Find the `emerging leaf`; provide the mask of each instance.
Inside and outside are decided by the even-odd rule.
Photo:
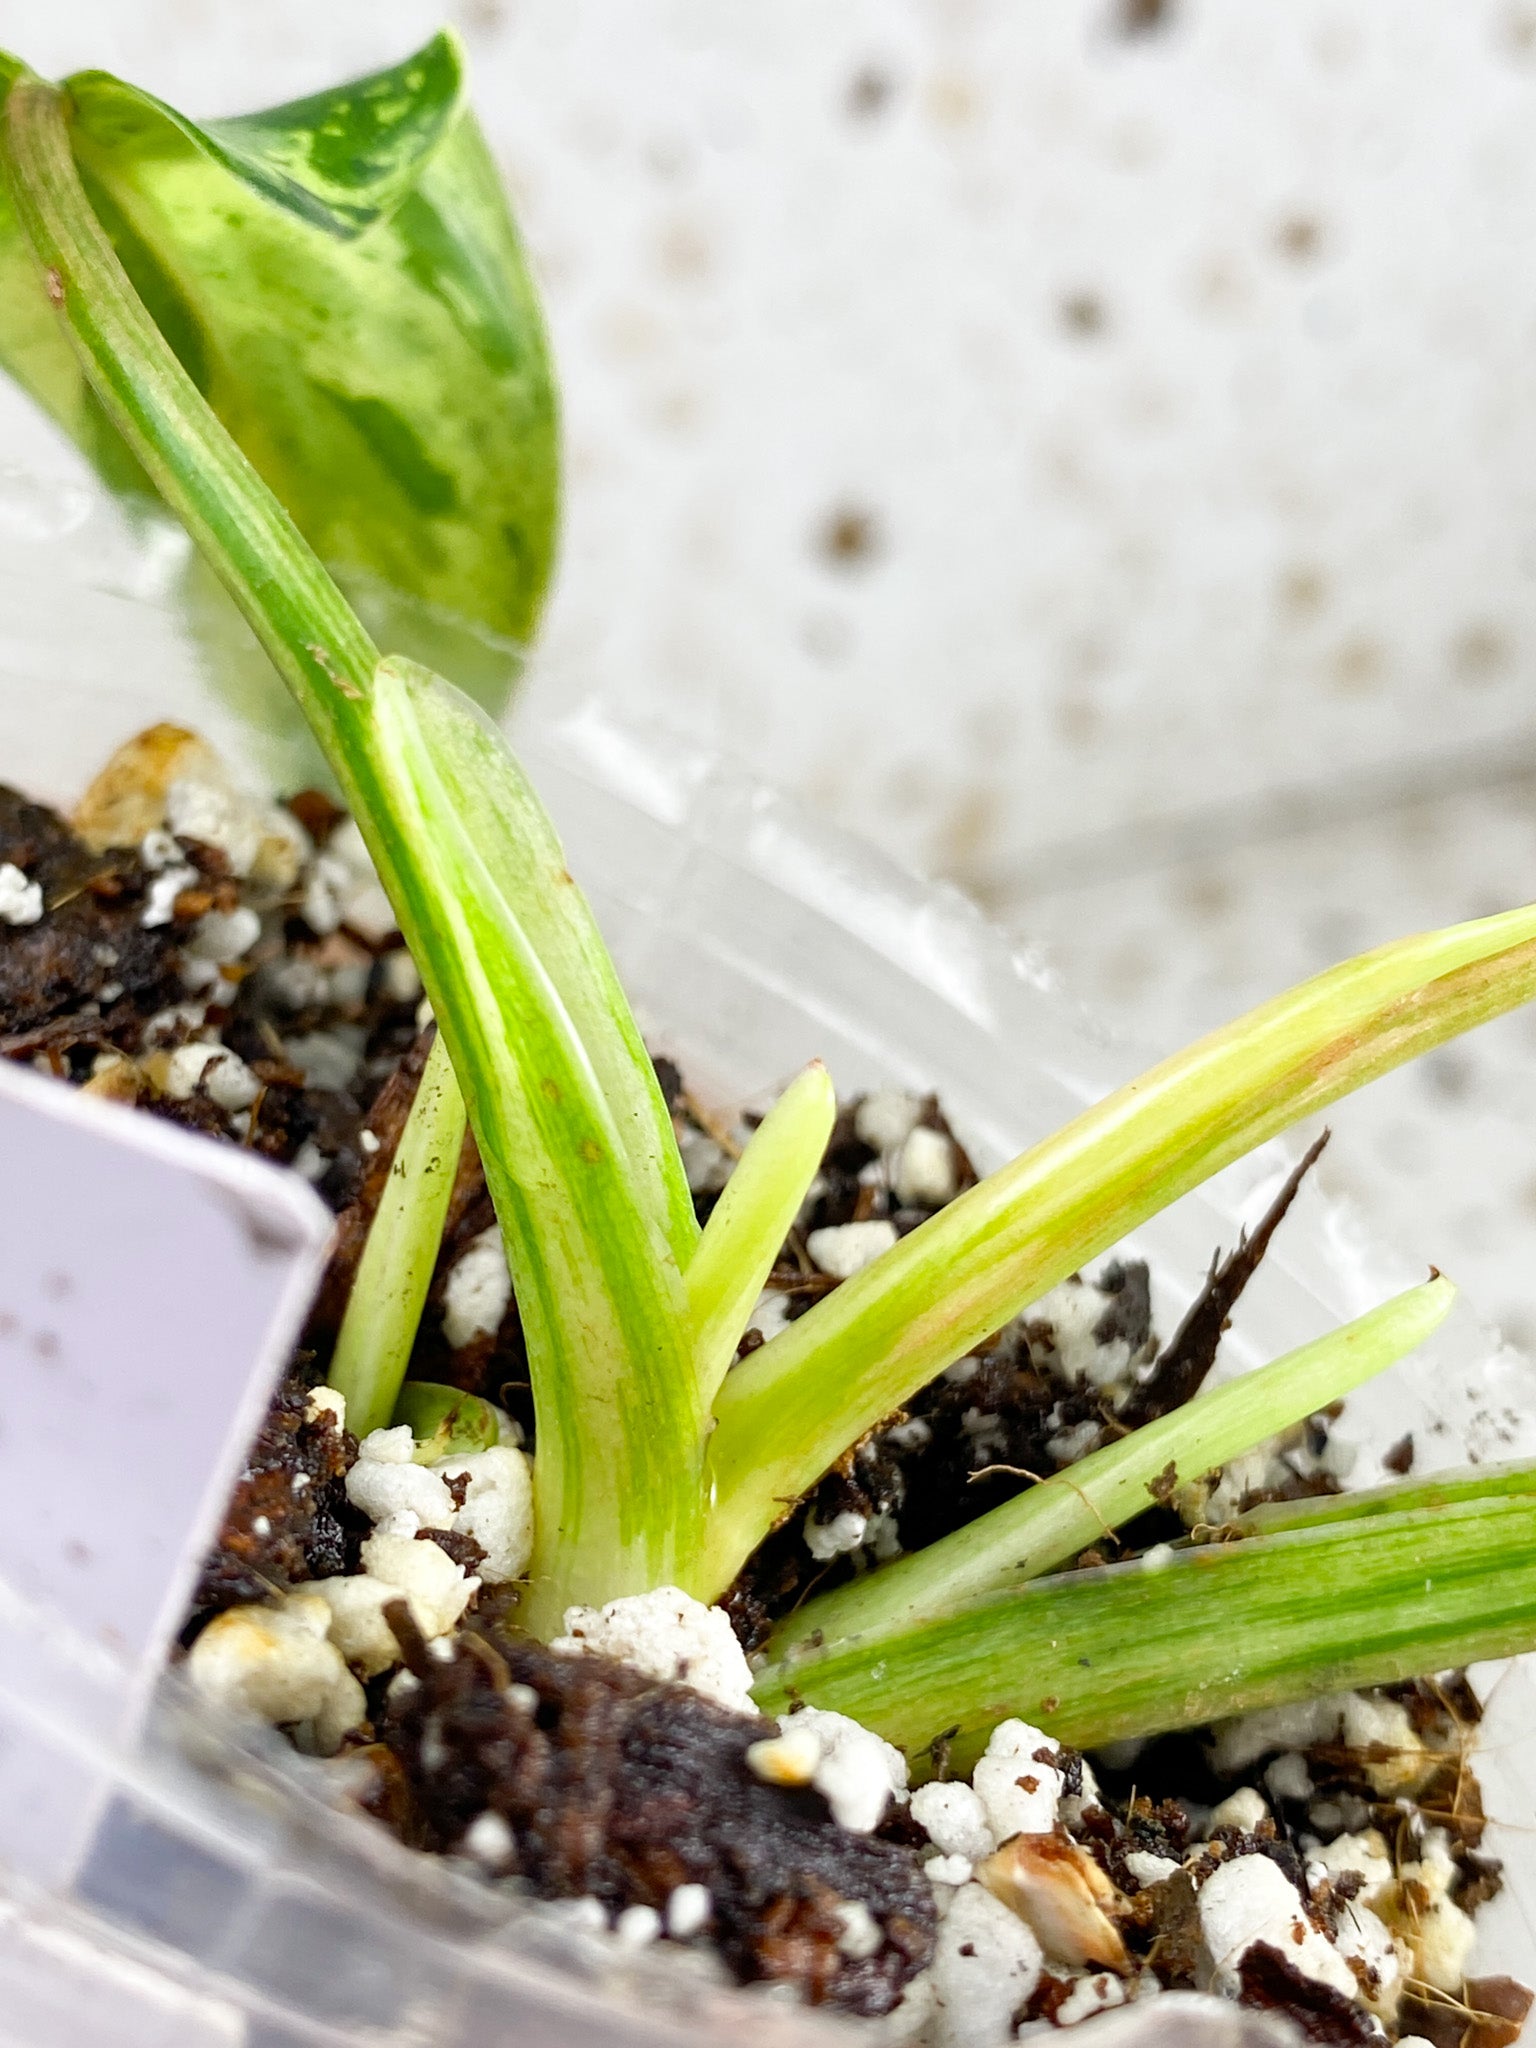
[[[347,1426],[360,1438],[391,1423],[435,1265],[465,1131],[466,1111],[442,1037],[434,1040],[357,1268],[328,1375],[329,1383],[345,1397]]]
[[[750,1315],[818,1169],[835,1122],[836,1102],[831,1076],[817,1060],[803,1070],[777,1100],[757,1128],[710,1215],[688,1272],[689,1308],[704,1400],[710,1403],[729,1367]]]
[[[394,1425],[409,1425],[416,1440],[415,1462],[431,1465],[447,1457],[477,1452],[497,1445],[501,1432],[494,1412],[486,1401],[455,1388],[425,1381],[409,1381],[402,1387],[392,1418]]]

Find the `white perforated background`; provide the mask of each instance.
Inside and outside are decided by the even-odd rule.
[[[1064,975],[1147,1042],[1165,1045],[1352,946],[1536,893],[1530,694],[1536,638],[1536,5],[1508,0],[1050,0],[458,0],[481,106],[542,271],[567,394],[571,499],[563,575],[532,689],[547,701],[595,688],[729,748],[922,867],[950,873],[1051,947]],[[1463,1277],[1512,1331],[1536,1337],[1536,1070],[1531,1025],[1517,1020],[1346,1111],[1329,1169],[1400,1236]],[[203,113],[260,104],[396,55],[438,24],[438,0],[0,0],[0,34],[46,70],[105,64]],[[5,396],[0,449],[18,463],[62,460]]]

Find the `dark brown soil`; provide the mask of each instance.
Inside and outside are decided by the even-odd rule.
[[[347,1500],[342,1481],[357,1455],[357,1444],[328,1411],[310,1414],[307,1401],[314,1376],[307,1363],[296,1363],[281,1384],[233,1492],[217,1542],[206,1563],[190,1610],[188,1636],[219,1610],[242,1603],[257,1602],[300,1583],[357,1569],[357,1546],[369,1527]]]
[[[488,1811],[507,1821],[514,1847],[507,1864],[546,1899],[597,1897],[612,1913],[637,1902],[662,1910],[677,1885],[703,1884],[712,1898],[711,1942],[740,1978],[790,1981],[812,2002],[867,2016],[885,2014],[931,1954],[935,1916],[932,1892],[910,1849],[839,1828],[818,1792],[771,1787],[755,1778],[744,1760],[752,1742],[778,1733],[774,1722],[728,1712],[683,1686],[660,1684],[607,1658],[556,1656],[529,1638],[463,1631],[442,1662],[414,1635],[404,1606],[392,1611],[416,1684],[396,1691],[381,1723],[381,1795],[404,1838],[430,1850],[458,1850],[471,1823]],[[864,1905],[882,1931],[879,1949],[867,1958],[843,1954],[841,1904]]]
[[[1352,1999],[1296,1969],[1277,1948],[1259,1943],[1248,1950],[1239,1966],[1241,2005],[1282,2013],[1307,2041],[1347,2047],[1380,2039],[1368,2013]]]
[[[176,954],[187,920],[150,929],[141,926],[147,882],[136,852],[91,853],[57,814],[0,785],[0,861],[13,864],[42,886],[45,916],[32,926],[6,927],[0,949],[0,1052],[19,1057],[43,1052],[61,1072],[71,1051],[136,1043],[144,1017],[180,995]]]

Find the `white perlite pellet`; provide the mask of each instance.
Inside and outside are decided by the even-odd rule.
[[[1219,1724],[1214,1731],[1212,1763],[1219,1776],[1233,1778],[1268,1752],[1309,1749],[1317,1744],[1337,1740],[1342,1725],[1343,1697],[1335,1695],[1263,1709]]]
[[[1381,1911],[1404,1938],[1409,1951],[1409,1973],[1450,1996],[1458,1992],[1475,1939],[1474,1923],[1449,1895],[1458,1875],[1445,1830],[1431,1829],[1424,1838],[1418,1862],[1401,1864],[1398,1873],[1404,1888],[1400,1902],[1382,1902]]]
[[[985,1810],[989,1827],[999,1845],[1015,1834],[1048,1834],[1055,1827],[1062,1786],[1061,1773],[1050,1763],[1037,1760],[1036,1751],[1055,1756],[1057,1747],[1042,1731],[1019,1720],[1007,1720],[994,1728],[985,1754],[973,1770],[973,1786]]]
[[[186,942],[186,950],[197,958],[221,965],[237,961],[255,944],[261,933],[260,916],[250,907],[240,906],[230,912],[210,911],[200,917]]]
[[[226,782],[185,774],[170,781],[166,796],[166,825],[173,836],[211,846],[224,853],[235,876],[244,877],[250,873],[261,848],[266,817],[264,808]]]
[[[617,1939],[626,1946],[637,1948],[648,1946],[658,1938],[662,1930],[661,1916],[652,1906],[638,1903],[624,1908],[615,1919],[613,1931]]]
[[[1331,1942],[1311,1922],[1294,1887],[1274,1862],[1264,1855],[1247,1855],[1220,1865],[1201,1887],[1198,1898],[1201,1931],[1215,1990],[1235,1997],[1241,1988],[1240,1965],[1248,1950],[1261,1944],[1278,1949],[1293,1969],[1354,1999],[1359,1994],[1356,1978]]]
[[[197,871],[188,865],[179,865],[159,873],[151,883],[144,908],[139,919],[142,928],[154,929],[173,922],[175,902],[182,892],[195,886],[199,879]]]
[[[1026,1320],[1032,1327],[1038,1322],[1051,1326],[1052,1346],[1049,1361],[1053,1370],[1073,1384],[1112,1389],[1125,1380],[1131,1367],[1131,1350],[1123,1338],[1101,1343],[1094,1332],[1117,1297],[1076,1276],[1054,1288],[1027,1312]]]
[[[855,1134],[864,1144],[883,1154],[894,1153],[915,1129],[922,1111],[921,1098],[902,1090],[882,1089],[870,1092],[859,1104],[854,1115]]]
[[[1341,1914],[1335,1940],[1337,1951],[1346,1963],[1359,1963],[1375,1986],[1373,1996],[1377,2003],[1390,2000],[1402,1974],[1402,1961],[1393,1935],[1376,1913],[1357,1898],[1346,1906]]]
[[[212,1043],[196,1042],[179,1047],[166,1058],[162,1078],[162,1093],[172,1100],[188,1100],[200,1085],[206,1069],[223,1056],[223,1048]]]
[[[665,1587],[646,1594],[619,1597],[599,1609],[574,1605],[564,1615],[565,1634],[549,1644],[552,1650],[572,1655],[590,1651],[624,1661],[660,1680],[686,1684],[720,1704],[741,1712],[753,1712],[751,1690],[753,1675],[723,1608],[705,1606],[676,1587]]]
[[[41,885],[28,879],[24,871],[11,862],[0,863],[0,920],[14,927],[28,926],[41,920],[43,912],[43,899]]]
[[[807,1512],[803,1527],[804,1541],[813,1558],[820,1562],[828,1562],[840,1555],[855,1551],[862,1545],[868,1526],[868,1517],[850,1510],[839,1513],[824,1523],[817,1520],[813,1510]]]
[[[887,1220],[874,1219],[826,1227],[811,1232],[806,1241],[808,1252],[813,1262],[822,1273],[839,1280],[849,1279],[897,1243],[897,1233],[893,1224]]]
[[[677,1886],[669,1895],[666,1903],[664,1920],[666,1935],[675,1940],[687,1940],[703,1931],[713,1917],[713,1900],[705,1884],[693,1882]]]
[[[486,1553],[478,1571],[486,1584],[505,1584],[518,1580],[528,1568],[534,1544],[534,1508],[531,1463],[524,1453],[512,1447],[497,1445],[480,1452],[451,1457],[430,1468],[432,1475],[443,1480],[468,1478],[463,1505],[455,1512],[451,1526],[456,1532],[472,1537]]]
[[[203,1086],[210,1099],[232,1116],[252,1107],[262,1092],[262,1084],[250,1066],[239,1056],[225,1048],[217,1060],[210,1062],[204,1073]]]
[[[187,1670],[193,1686],[206,1698],[227,1709],[251,1714],[274,1725],[308,1724],[313,1732],[310,1746],[323,1753],[333,1750],[347,1731],[366,1717],[366,1700],[362,1688],[329,1638],[330,1611],[324,1599],[307,1590],[270,1605],[233,1607],[215,1617],[199,1635],[187,1657]]]
[[[1053,2015],[1057,2028],[1074,2026],[1099,2013],[1125,2003],[1127,1996],[1125,1983],[1119,1976],[1105,1971],[1079,1978],[1072,1990]]]
[[[306,1399],[305,1414],[308,1421],[318,1421],[323,1414],[330,1415],[338,1429],[344,1428],[346,1419],[346,1403],[344,1393],[323,1383],[311,1389]]]
[[[261,1084],[245,1060],[221,1044],[199,1041],[178,1047],[163,1058],[164,1064],[160,1071],[162,1094],[173,1100],[188,1100],[201,1088],[208,1097],[232,1115],[250,1107],[261,1093]]]
[[[363,1440],[358,1458],[345,1477],[346,1497],[377,1525],[403,1514],[414,1516],[417,1527],[452,1530],[458,1511],[449,1489],[437,1471],[414,1462],[414,1439],[408,1425],[375,1431]]]
[[[283,1050],[288,1060],[303,1073],[306,1087],[340,1091],[351,1088],[362,1062],[366,1042],[361,1028],[348,1024],[339,1024],[330,1029],[305,1032],[285,1039]]]
[[[469,1576],[434,1541],[378,1532],[363,1542],[360,1552],[366,1573],[403,1593],[418,1627],[428,1639],[446,1636],[459,1620],[480,1584],[478,1577]]]
[[[451,1348],[459,1349],[480,1335],[495,1335],[511,1300],[511,1282],[499,1228],[493,1225],[473,1239],[451,1269],[445,1285],[443,1323],[445,1337]]]
[[[1017,2015],[1037,1987],[1043,1963],[1040,1945],[1026,1924],[982,1886],[973,1882],[960,1888],[939,1927],[930,1973],[933,2001],[932,2048],[989,2048],[1008,2039]]]
[[[1176,1860],[1147,1851],[1138,1850],[1129,1852],[1124,1858],[1126,1870],[1142,1887],[1149,1887],[1161,1882],[1174,1875],[1181,1866]]]
[[[953,1143],[942,1133],[920,1125],[911,1131],[899,1153],[892,1175],[895,1193],[902,1206],[942,1207],[954,1198],[958,1187],[958,1165]]]
[[[330,1639],[350,1666],[366,1679],[386,1670],[399,1662],[400,1648],[383,1610],[386,1605],[405,1596],[402,1588],[364,1572],[314,1581],[308,1589],[327,1603],[331,1610]]]
[[[502,1816],[487,1809],[477,1816],[465,1832],[461,1845],[465,1853],[492,1870],[503,1868],[512,1857],[515,1844],[511,1828]]]
[[[785,1737],[800,1740],[813,1735],[821,1749],[809,1782],[824,1796],[838,1824],[852,1832],[869,1833],[879,1825],[893,1799],[905,1803],[908,1768],[903,1753],[857,1722],[835,1712],[807,1707],[779,1719]]]
[[[1250,1832],[1269,1816],[1269,1809],[1262,1795],[1254,1787],[1242,1787],[1217,1805],[1212,1811],[1210,1823],[1212,1830],[1231,1827]]]
[[[1356,1897],[1368,1906],[1394,1882],[1394,1868],[1384,1835],[1374,1828],[1358,1834],[1346,1833],[1312,1851],[1309,1858],[1309,1867],[1315,1864],[1324,1876],[1333,1878],[1352,1873],[1361,1876],[1363,1883]]]
[[[988,1855],[997,1844],[988,1823],[986,1810],[973,1786],[959,1781],[944,1782],[932,1781],[918,1788],[911,1796],[911,1813],[938,1849],[947,1856],[958,1856],[974,1864]]]
[[[842,1923],[842,1931],[837,1940],[838,1951],[852,1960],[866,1960],[878,1953],[884,1942],[883,1931],[868,1907],[860,1901],[841,1901],[835,1910]]]

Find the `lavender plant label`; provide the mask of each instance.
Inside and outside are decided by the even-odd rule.
[[[0,1541],[8,1592],[68,1619],[77,1632],[148,1678],[160,1667],[241,1458],[295,1337],[330,1238],[331,1217],[304,1183],[257,1160],[56,1086],[9,1063],[0,1064]]]

